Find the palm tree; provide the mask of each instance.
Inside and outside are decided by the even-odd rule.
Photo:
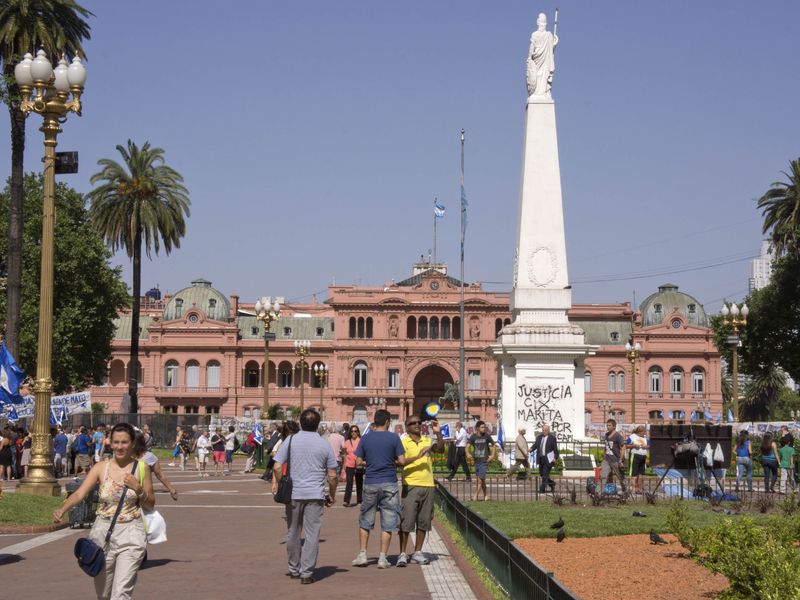
[[[772,183],[770,188],[758,201],[757,207],[762,210],[764,221],[761,233],[766,233],[771,230],[770,241],[778,257],[796,247],[800,238],[800,159],[790,161],[790,173],[783,172],[789,181]]]
[[[84,54],[81,42],[89,37],[90,27],[83,18],[94,15],[72,0],[4,0],[0,5],[0,61],[5,89],[0,90],[0,95],[8,106],[11,125],[11,166],[7,271],[6,342],[12,355],[19,356],[23,229],[23,189],[25,126],[25,115],[19,109],[20,95],[13,78],[14,68],[26,53],[41,48],[52,58],[63,53],[68,59],[78,53]]]
[[[131,412],[138,412],[137,386],[138,371],[139,320],[141,289],[141,258],[143,244],[148,259],[152,253],[158,254],[162,243],[166,254],[180,246],[180,239],[185,235],[185,217],[189,216],[190,200],[181,175],[164,163],[162,148],[152,148],[148,141],[140,148],[128,139],[127,148],[120,145],[115,146],[123,159],[124,165],[110,159],[101,159],[98,163],[103,169],[91,177],[91,184],[101,184],[89,193],[91,215],[106,242],[114,251],[124,248],[133,263],[133,293],[129,388]]]
[[[771,419],[775,417],[775,408],[781,391],[786,385],[786,374],[775,364],[767,364],[751,375],[745,390],[745,409],[748,416],[754,420]]]

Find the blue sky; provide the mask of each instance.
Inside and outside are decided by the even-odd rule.
[[[525,56],[539,10],[552,17],[555,3],[462,1],[213,2],[209,0],[113,2],[95,0],[83,2],[92,12],[83,117],[70,117],[60,138],[59,150],[80,150],[81,172],[62,179],[85,193],[99,157],[117,158],[115,146],[131,139],[163,147],[168,163],[184,175],[192,200],[192,214],[181,249],[143,265],[143,290],[155,285],[173,293],[199,275],[248,302],[264,294],[306,301],[332,283],[380,284],[410,275],[410,265],[432,247],[432,202],[435,195],[448,211],[439,225],[438,254],[458,276],[459,130],[466,128],[466,186],[469,203],[466,279],[484,281],[490,290],[509,290],[513,265],[525,99]],[[800,153],[795,29],[800,13],[798,2],[743,3],[561,2],[554,92],[557,114],[570,278],[575,302],[640,301],[661,283],[674,282],[716,312],[723,297],[740,299],[747,290],[748,259],[759,252],[761,219],[754,202]],[[38,169],[42,141],[36,116],[28,125],[26,167]],[[0,175],[9,175],[9,146],[4,146]],[[130,268],[125,255],[116,256],[129,282]],[[8,121],[0,118],[0,136],[8,140]]]

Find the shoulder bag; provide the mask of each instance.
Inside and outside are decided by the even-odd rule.
[[[287,450],[287,458],[284,467],[284,473],[278,483],[278,488],[274,496],[275,501],[282,504],[291,504],[293,483],[290,474],[291,445],[293,436],[289,437],[289,444]]]
[[[122,494],[106,535],[103,547],[102,548],[89,538],[81,538],[76,541],[74,548],[74,554],[77,559],[79,567],[88,575],[95,578],[105,568],[105,552],[107,549],[117,520],[122,508],[128,488],[124,486]],[[132,475],[136,472],[138,461],[135,460],[131,472]]]

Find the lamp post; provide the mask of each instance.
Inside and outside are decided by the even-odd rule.
[[[36,113],[42,115],[43,123],[40,130],[44,135],[44,175],[39,318],[37,349],[36,379],[32,388],[35,395],[34,418],[32,433],[31,459],[27,474],[16,488],[18,492],[38,495],[57,496],[62,490],[53,475],[53,467],[49,445],[49,419],[53,386],[52,377],[53,275],[55,204],[55,171],[57,136],[62,130],[60,126],[71,112],[81,115],[81,98],[87,74],[79,57],[75,57],[70,65],[62,57],[55,69],[43,50],[39,50],[35,59],[28,53],[15,67],[15,78],[21,93],[20,109],[24,114]]]
[[[265,344],[264,355],[264,369],[263,380],[264,394],[261,419],[268,419],[269,401],[269,342],[275,338],[275,334],[270,332],[271,324],[280,317],[280,305],[276,300],[273,304],[270,297],[263,297],[255,303],[256,319],[264,324],[264,340]]]
[[[728,304],[724,303],[720,313],[723,321],[731,326],[733,330],[733,334],[727,337],[727,343],[731,346],[732,352],[732,388],[734,409],[733,410],[735,422],[739,422],[739,396],[738,367],[738,347],[742,344],[738,334],[741,327],[746,325],[749,309],[746,304],[742,304],[741,308],[735,303]]]
[[[640,356],[641,346],[639,342],[632,344],[628,341],[625,346],[626,355],[631,365],[631,424],[636,424],[636,416],[635,412],[636,408],[636,375],[638,370],[636,366],[636,362]]]
[[[295,353],[299,360],[296,364],[296,368],[300,370],[300,411],[304,411],[304,374],[306,367],[305,357],[308,355],[310,347],[310,340],[296,340],[294,343]]]
[[[705,420],[705,413],[710,412],[711,406],[711,401],[701,400],[697,402],[697,411],[703,414],[703,420]]]
[[[598,400],[597,403],[598,408],[603,411],[603,423],[605,423],[607,414],[611,409],[612,405],[612,400]]]
[[[328,367],[323,364],[315,364],[313,369],[314,373],[317,378],[320,389],[320,401],[319,410],[321,416],[323,413],[323,390],[327,383],[329,371]]]
[[[385,397],[369,397],[368,402],[370,405],[375,407],[375,412],[381,408],[385,407],[386,401]]]

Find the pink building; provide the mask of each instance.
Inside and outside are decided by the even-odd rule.
[[[141,412],[213,413],[254,417],[262,407],[265,381],[269,382],[269,403],[286,406],[322,406],[327,420],[365,421],[381,406],[400,419],[419,410],[430,400],[442,398],[446,385],[458,382],[460,322],[459,316],[460,282],[446,274],[445,265],[415,264],[411,278],[377,287],[332,285],[325,303],[283,304],[281,317],[271,326],[276,339],[270,343],[269,368],[264,368],[263,324],[255,318],[254,303],[240,303],[237,295],[226,296],[202,278],[162,301],[143,302],[141,322],[139,400]],[[587,342],[600,346],[596,354],[586,359],[586,411],[592,415],[586,422],[600,423],[604,417],[597,400],[611,401],[611,411],[623,422],[630,421],[631,367],[623,348],[629,337],[643,345],[636,378],[636,419],[678,417],[683,410],[687,416],[703,402],[709,401],[713,415],[721,409],[720,364],[704,311],[696,301],[673,286],[664,286],[644,301],[634,318],[629,304],[574,305],[569,317],[585,329]],[[483,352],[510,319],[508,294],[487,292],[477,284],[465,286],[465,392],[469,416],[496,421],[497,375],[495,361]],[[105,384],[91,387],[94,402],[105,403],[108,412],[119,412],[127,388],[131,314],[121,313]],[[296,340],[311,341],[302,380],[294,347]],[[321,389],[313,365],[325,365],[329,370],[327,386]]]

